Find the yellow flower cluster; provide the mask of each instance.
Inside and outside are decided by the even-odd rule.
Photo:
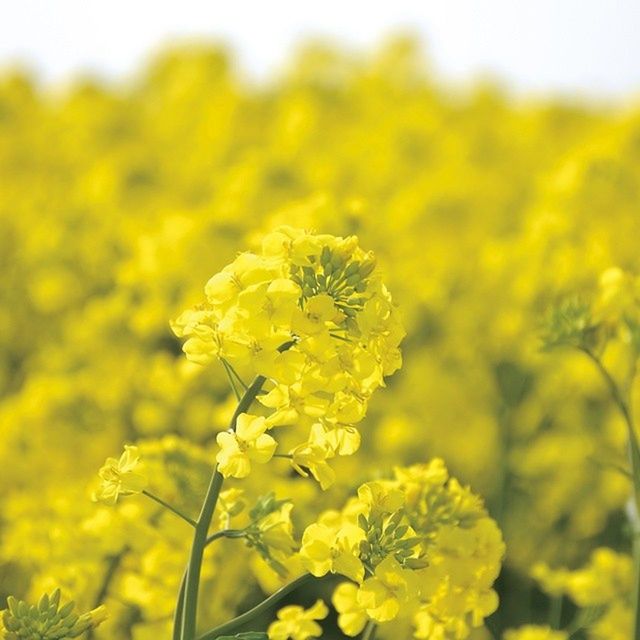
[[[310,638],[319,638],[322,634],[322,629],[316,621],[323,619],[328,615],[328,609],[325,603],[320,599],[310,608],[306,610],[299,606],[291,605],[280,609],[277,614],[278,620],[272,623],[268,629],[268,634],[269,640],[307,640]]]
[[[533,561],[578,567],[596,545],[613,540],[611,528],[629,500],[624,426],[601,379],[581,354],[539,354],[539,317],[559,295],[592,291],[602,274],[603,297],[591,314],[611,336],[604,361],[623,383],[631,367],[627,318],[639,264],[640,110],[634,104],[608,108],[560,100],[513,101],[499,88],[483,83],[455,95],[433,78],[416,44],[401,37],[365,55],[309,42],[281,75],[258,86],[246,84],[230,62],[229,53],[212,45],[164,51],[125,86],[85,78],[53,90],[22,71],[0,71],[0,343],[0,576],[0,599],[12,593],[31,603],[58,585],[86,611],[104,589],[111,618],[94,631],[97,640],[170,638],[170,619],[187,548],[186,524],[142,500],[119,500],[114,509],[91,504],[89,484],[108,453],[135,442],[144,460],[150,489],[195,518],[215,451],[211,434],[226,429],[236,402],[222,377],[181,357],[166,322],[202,299],[202,284],[236,258],[238,247],[253,247],[257,256],[264,233],[285,224],[346,237],[355,234],[373,251],[411,337],[403,351],[403,371],[369,406],[366,438],[358,456],[330,458],[336,477],[331,494],[290,475],[286,465],[252,463],[241,499],[230,494],[216,516],[221,526],[268,489],[295,501],[294,526],[310,521],[393,459],[403,465],[436,454],[485,497],[508,542],[508,576],[523,587]],[[279,584],[258,554],[223,562],[235,540],[208,550],[203,573],[203,626],[233,616],[258,585],[268,593]],[[285,426],[267,430],[285,455],[301,443],[300,433]],[[297,451],[298,468],[308,474],[316,452],[312,447]],[[637,414],[640,384],[636,378],[629,390]]]
[[[552,596],[567,595],[585,614],[587,635],[590,640],[626,640],[632,636],[633,602],[633,586],[634,582],[632,560],[629,556],[617,553],[609,548],[598,548],[593,552],[589,561],[584,567],[573,571],[563,569],[553,570],[544,564],[535,565],[533,575],[539,582],[543,590]]]
[[[532,625],[526,625],[520,628],[507,631],[504,635],[504,640],[568,640],[568,634],[562,631],[557,631],[547,627]]]
[[[485,618],[495,611],[499,602],[492,586],[500,570],[504,549],[501,533],[477,497],[450,477],[441,460],[437,459],[428,464],[396,469],[394,479],[369,482],[359,487],[358,497],[349,501],[342,512],[328,511],[304,531],[300,553],[302,565],[315,576],[322,576],[330,572],[345,576],[352,581],[339,585],[333,596],[333,603],[339,614],[338,624],[347,636],[358,636],[369,620],[383,624],[400,619],[414,626],[414,637],[458,640],[468,637],[471,628],[481,626]]]
[[[334,473],[327,461],[337,455],[352,455],[359,447],[360,437],[355,425],[364,418],[371,395],[402,364],[399,346],[404,334],[388,292],[375,269],[375,258],[359,248],[357,238],[313,234],[284,225],[264,238],[260,254],[244,252],[206,283],[204,303],[182,313],[172,325],[175,334],[186,339],[183,348],[189,360],[203,365],[217,358],[224,365],[233,383],[248,388],[243,379],[266,379],[265,393],[258,398],[269,414],[265,417],[241,413],[233,431],[217,435],[220,451],[216,459],[224,477],[244,478],[250,473],[251,461],[264,464],[272,458],[278,443],[266,430],[286,426],[296,430],[285,438],[294,444],[288,453],[294,469],[306,476],[308,470],[325,490],[334,481]]]

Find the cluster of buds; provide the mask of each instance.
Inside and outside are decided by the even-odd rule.
[[[611,339],[617,339],[640,351],[640,278],[615,267],[605,270],[601,275],[596,289],[583,296],[573,296],[562,300],[550,310],[543,334],[543,342],[546,349],[562,346],[572,347],[595,353],[601,353]]]
[[[26,602],[9,597],[7,601],[8,607],[2,614],[2,622],[4,629],[2,637],[6,640],[61,640],[78,637],[89,629],[96,627],[106,619],[106,608],[101,606],[89,612],[80,615],[74,612],[75,604],[72,600],[60,607],[60,590],[56,589],[49,595],[45,594],[40,599],[37,605],[30,605]]]
[[[202,365],[220,359],[233,381],[246,386],[245,380],[264,378],[263,393],[258,397],[263,415],[244,414],[234,432],[220,435],[219,471],[226,477],[245,477],[250,471],[252,462],[265,463],[273,456],[277,444],[271,430],[287,426],[277,445],[286,445],[293,469],[304,475],[312,474],[324,489],[335,479],[328,461],[336,455],[350,455],[358,449],[361,440],[355,425],[364,418],[370,396],[401,364],[399,345],[404,335],[389,294],[376,271],[374,256],[361,250],[355,237],[341,238],[328,235],[316,235],[283,226],[264,238],[260,253],[242,253],[205,285],[205,300],[195,308],[183,312],[172,325],[175,334],[186,339],[183,348],[189,359]]]

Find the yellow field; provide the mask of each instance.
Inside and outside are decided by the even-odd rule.
[[[84,611],[104,602],[110,618],[91,633],[96,640],[169,639],[178,586],[192,543],[188,526],[140,496],[121,499],[115,507],[92,503],[100,466],[126,443],[139,445],[154,492],[196,517],[217,449],[215,434],[225,428],[235,405],[222,365],[188,363],[169,325],[183,310],[201,301],[204,283],[243,250],[259,248],[263,236],[283,224],[335,236],[357,235],[361,248],[372,251],[406,330],[402,368],[371,398],[359,452],[335,462],[336,482],[326,491],[285,464],[263,465],[228,486],[245,489],[250,504],[267,491],[292,500],[295,537],[325,509],[340,508],[361,483],[391,474],[394,467],[443,458],[452,475],[481,495],[507,542],[503,571],[496,584],[501,606],[471,638],[501,638],[505,629],[530,624],[568,627],[581,610],[591,616],[573,639],[628,640],[632,637],[631,535],[624,508],[633,493],[627,469],[625,424],[597,367],[575,348],[542,352],[540,328],[548,308],[566,294],[604,295],[608,342],[601,358],[634,404],[640,394],[634,373],[638,341],[616,325],[640,308],[631,275],[640,268],[640,109],[517,99],[486,84],[458,95],[432,81],[413,41],[399,39],[368,57],[310,44],[284,75],[261,86],[246,85],[224,50],[204,47],[167,51],[126,85],[80,81],[65,90],[45,88],[18,72],[0,78],[0,607],[9,594],[34,602],[57,586]],[[279,585],[277,574],[240,542],[226,539],[205,556],[199,619],[204,630],[248,608]],[[322,582],[294,594],[293,601],[309,606],[319,597],[330,603],[331,587]],[[525,628],[504,637],[517,640],[562,640],[569,635]],[[408,628],[388,623],[377,630],[380,638],[411,637]],[[436,640],[462,640],[461,630],[419,636]],[[338,638],[332,613],[323,637]],[[256,629],[265,629],[275,614],[263,617]]]

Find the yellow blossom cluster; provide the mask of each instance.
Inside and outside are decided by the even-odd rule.
[[[471,628],[482,626],[484,619],[496,610],[499,601],[492,587],[500,569],[505,546],[496,523],[488,516],[480,499],[449,476],[442,461],[437,459],[429,463],[396,469],[394,479],[373,481],[360,486],[357,498],[350,500],[341,512],[329,511],[305,529],[300,550],[302,565],[315,576],[337,573],[352,580],[339,585],[333,594],[333,603],[339,614],[338,625],[347,636],[360,634],[369,620],[382,625],[380,631],[385,636],[385,625],[398,619],[413,627],[414,638],[463,640],[469,636]],[[395,627],[391,626],[388,637],[393,637]]]
[[[293,468],[305,476],[308,470],[325,490],[333,483],[335,474],[327,461],[337,455],[352,455],[360,446],[360,436],[355,426],[364,418],[370,396],[401,364],[399,345],[405,334],[388,292],[375,269],[375,258],[361,249],[355,236],[345,238],[313,234],[284,225],[263,238],[260,253],[244,252],[205,284],[205,301],[181,314],[172,324],[175,334],[186,339],[183,349],[190,360],[203,365],[217,358],[227,370],[232,383],[248,389],[247,381],[260,380],[265,392],[257,398],[268,413],[266,417],[240,413],[233,431],[218,434],[218,466],[224,477],[246,478],[251,469],[251,462],[267,463],[276,451],[277,441],[266,431],[285,426],[296,432],[284,437],[292,445],[288,453]]]
[[[246,83],[225,49],[211,44],[162,51],[124,85],[83,77],[64,87],[48,87],[24,70],[0,71],[0,496],[0,603],[11,593],[31,604],[57,587],[83,611],[92,610],[101,592],[111,615],[94,633],[96,640],[148,640],[170,637],[170,620],[188,545],[187,525],[144,498],[118,500],[115,507],[92,504],[95,470],[126,442],[138,446],[150,490],[195,518],[217,449],[215,435],[227,429],[236,401],[221,374],[225,364],[203,367],[184,360],[167,321],[203,301],[202,284],[236,260],[242,246],[262,257],[261,237],[282,225],[358,238],[376,253],[377,266],[400,308],[408,335],[400,374],[370,403],[359,455],[329,458],[336,479],[327,493],[302,480],[284,463],[264,465],[248,456],[252,472],[238,483],[232,478],[216,514],[216,526],[227,527],[268,491],[294,500],[293,533],[393,462],[407,464],[437,456],[484,496],[508,543],[506,594],[528,591],[530,566],[539,559],[556,566],[580,566],[594,548],[620,540],[618,526],[630,497],[624,425],[601,379],[581,353],[540,353],[539,324],[544,311],[563,294],[586,294],[598,341],[606,337],[605,363],[623,384],[634,366],[631,331],[639,270],[640,112],[637,105],[599,105],[552,99],[513,100],[505,90],[485,82],[455,93],[434,78],[416,43],[402,36],[368,53],[308,42],[280,74],[259,86]],[[235,554],[232,539],[207,549],[202,585],[202,625],[230,618],[259,590],[270,593],[282,583],[273,567],[289,555],[269,545],[270,565],[256,535],[253,555]],[[311,434],[285,425],[264,430],[280,444],[275,454],[290,455]],[[232,342],[236,372],[249,384],[254,360],[246,344]],[[496,617],[497,634],[547,614]],[[247,415],[266,418],[286,402],[277,390],[270,407],[257,403]],[[317,450],[297,449],[296,469],[310,474]],[[110,480],[126,468],[115,463],[107,474],[111,495],[123,495]],[[640,382],[636,377],[627,387],[637,414]],[[398,618],[386,624],[390,636],[406,633]],[[288,560],[291,576],[303,570]],[[626,538],[614,550],[627,554]]]
[[[504,640],[568,640],[568,636],[565,632],[554,630],[546,626],[526,625],[520,628],[507,631],[504,635]]]
[[[585,628],[588,640],[626,640],[632,636],[634,578],[631,557],[603,547],[595,550],[585,566],[576,570],[559,569],[553,570],[544,564],[534,565],[533,574],[543,590],[554,597],[565,595],[582,611],[582,622],[579,627]]]
[[[320,637],[322,633],[322,629],[316,621],[325,618],[328,614],[328,609],[326,605],[323,601],[319,600],[313,606],[306,610],[301,607],[293,605],[288,606],[278,611],[278,620],[272,623],[268,629],[268,634],[269,640],[306,640]]]

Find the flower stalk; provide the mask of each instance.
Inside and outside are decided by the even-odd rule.
[[[209,485],[204,499],[199,517],[195,523],[193,540],[186,575],[183,610],[180,640],[194,640],[196,636],[196,627],[199,585],[204,551],[207,545],[207,537],[224,479],[216,464],[213,470]],[[234,432],[239,415],[247,411],[253,403],[266,381],[266,377],[258,375],[253,381],[240,400],[230,421],[230,430]]]
[[[626,427],[633,488],[633,503],[628,510],[628,515],[632,533],[632,551],[634,568],[633,617],[632,640],[640,640],[640,450],[632,412],[630,399],[626,399],[621,389],[600,359],[589,349],[585,347],[581,349],[594,364],[607,386],[614,403],[622,416]]]

